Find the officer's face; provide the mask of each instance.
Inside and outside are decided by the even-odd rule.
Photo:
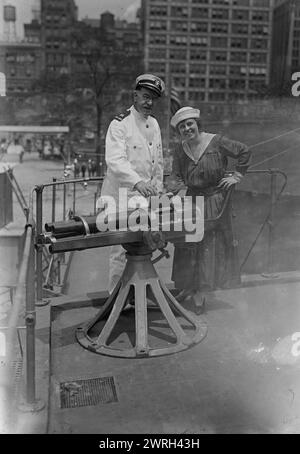
[[[134,105],[137,111],[144,115],[146,117],[151,114],[153,106],[157,99],[157,95],[150,90],[146,88],[142,88],[134,91]]]

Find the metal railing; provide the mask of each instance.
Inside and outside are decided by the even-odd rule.
[[[42,404],[36,400],[35,383],[35,324],[36,320],[35,299],[35,277],[34,254],[34,224],[31,220],[26,226],[24,246],[16,290],[12,307],[8,320],[7,327],[0,327],[5,333],[5,343],[4,347],[5,355],[4,363],[1,368],[1,400],[3,407],[0,417],[2,417],[1,428],[4,432],[12,430],[12,418],[14,418],[15,405],[13,393],[14,393],[14,371],[12,366],[15,355],[15,349],[16,345],[19,340],[18,334],[20,329],[26,328],[26,404],[32,408],[36,408]],[[25,327],[18,326],[21,312],[24,308],[24,298],[25,300]],[[21,354],[23,357],[23,351],[19,343]]]
[[[35,243],[36,253],[36,289],[37,305],[43,305],[43,289],[51,289],[53,285],[55,275],[57,278],[56,285],[61,286],[61,274],[60,272],[61,264],[65,259],[64,254],[60,256],[55,257],[48,255],[48,250],[46,253],[44,246],[39,243],[39,237],[43,231],[43,193],[46,188],[52,188],[51,203],[51,218],[54,223],[57,219],[57,200],[58,188],[62,188],[63,194],[62,215],[62,219],[65,220],[68,212],[74,215],[77,208],[76,204],[77,188],[79,184],[85,187],[90,182],[95,182],[102,183],[104,177],[89,177],[87,178],[66,179],[58,180],[54,177],[52,182],[42,185],[36,186],[32,193],[30,206],[33,211],[33,201],[35,193],[36,235],[36,239]],[[67,209],[67,193],[70,185],[72,188],[72,208]],[[96,201],[100,191],[95,191],[93,199],[93,212],[96,213]],[[47,266],[43,266],[43,259],[49,262]]]
[[[275,208],[278,201],[286,186],[287,182],[287,176],[284,172],[277,169],[266,169],[262,170],[248,170],[246,174],[266,174],[270,175],[270,195],[269,210],[256,235],[240,266],[240,272],[247,262],[251,253],[253,250],[258,240],[262,234],[265,227],[268,226],[269,230],[268,235],[267,265],[265,275],[272,276],[273,272],[273,256],[274,234],[274,226]],[[283,182],[281,188],[277,192],[277,178],[280,174],[283,178]]]

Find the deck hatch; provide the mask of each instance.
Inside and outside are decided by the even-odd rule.
[[[60,398],[61,408],[70,408],[95,405],[102,403],[110,403],[118,401],[116,389],[113,377],[100,377],[102,378],[97,378],[64,382],[60,383]]]

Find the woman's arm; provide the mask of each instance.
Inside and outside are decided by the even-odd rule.
[[[251,158],[251,153],[247,145],[237,141],[231,140],[223,136],[220,140],[220,149],[222,153],[226,158],[229,157],[237,160],[236,171],[225,175],[220,182],[218,186],[223,189],[229,189],[229,187],[240,182],[247,170],[249,166]]]
[[[236,171],[243,175],[245,174],[250,164],[251,158],[251,152],[248,146],[238,141],[231,140],[226,137],[220,137],[220,149],[223,155],[227,157],[230,157],[237,160]]]

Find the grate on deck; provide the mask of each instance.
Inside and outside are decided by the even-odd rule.
[[[115,384],[113,377],[100,377],[102,378],[97,378],[64,382],[60,383],[60,408],[71,408],[109,403],[118,401]]]

